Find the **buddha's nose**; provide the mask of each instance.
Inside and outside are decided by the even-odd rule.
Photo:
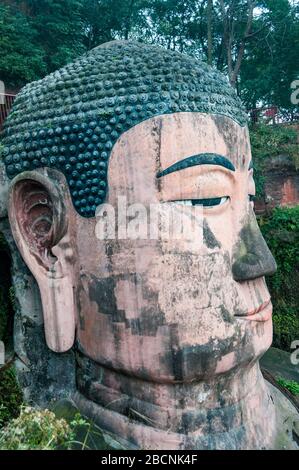
[[[260,231],[254,214],[249,216],[246,224],[244,225],[239,234],[239,239],[234,248],[232,270],[233,276],[236,281],[243,281],[255,279],[264,276],[274,274],[277,269],[277,266],[275,260],[266,243]]]

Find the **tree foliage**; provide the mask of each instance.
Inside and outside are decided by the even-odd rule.
[[[268,104],[274,104],[282,109],[287,114],[298,112],[298,107],[293,106],[290,100],[290,85],[292,81],[299,77],[299,4],[293,4],[287,0],[265,0],[262,4],[261,14],[255,21],[256,27],[259,32],[252,40],[246,52],[241,71],[240,80],[242,87],[241,95],[248,108],[255,108],[261,102]]]
[[[21,11],[17,11],[5,5],[0,5],[0,44],[1,48],[0,61],[0,78],[6,85],[6,87],[17,87],[22,85],[27,82],[38,79],[47,72],[44,59],[45,54],[42,46],[38,43],[36,30],[32,26],[31,22]]]
[[[299,206],[292,208],[276,208],[273,212],[270,217],[263,217],[259,218],[259,224],[268,245],[276,260],[278,267],[277,272],[266,280],[271,294],[274,310],[273,318],[274,328],[274,346],[284,349],[289,350],[292,341],[297,339],[299,326],[299,293],[298,289],[299,281]]]
[[[134,39],[160,45],[166,48],[187,53],[204,60],[226,73],[231,83],[237,90],[249,109],[262,105],[276,105],[283,109],[287,116],[292,118],[299,109],[290,102],[291,82],[297,78],[299,73],[298,51],[299,47],[299,6],[297,1],[291,0],[3,0],[0,9],[0,78],[6,82],[7,87],[18,86],[41,77],[71,61],[80,54],[104,42],[116,39]]]
[[[83,21],[81,16],[82,10],[82,4],[81,0],[27,0],[26,2],[18,0],[18,3],[26,4],[26,15],[37,34],[36,39],[37,43],[40,44],[44,51],[44,60],[48,72],[56,69],[75,59],[84,49],[82,42],[83,40]]]

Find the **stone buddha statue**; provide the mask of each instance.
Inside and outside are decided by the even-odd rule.
[[[276,264],[259,230],[253,208],[255,190],[251,152],[245,113],[239,99],[222,74],[206,65],[182,54],[134,42],[115,41],[96,48],[81,58],[41,80],[28,85],[19,93],[5,127],[3,157],[9,189],[7,206],[11,230],[17,247],[38,285],[42,308],[46,345],[57,354],[72,350],[75,355],[76,390],[72,397],[79,409],[128,447],[146,449],[267,449],[296,446],[294,441],[286,439],[280,411],[283,397],[277,397],[260,372],[259,359],[270,346],[272,339],[272,306],[264,277],[276,271]],[[129,237],[117,214],[111,237],[97,237],[100,208],[117,207],[120,199],[134,209],[121,216],[131,222],[141,206],[147,211],[152,205],[175,208],[173,215],[183,211],[188,220],[200,208],[202,226],[190,238],[164,239],[143,232],[143,236]]]

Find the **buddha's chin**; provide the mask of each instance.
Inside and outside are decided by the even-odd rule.
[[[272,316],[264,321],[252,321],[244,319],[239,321],[244,322],[244,327],[247,329],[243,336],[243,339],[237,347],[232,351],[222,356],[216,367],[215,375],[222,374],[230,374],[231,372],[236,373],[237,370],[241,372],[249,369],[254,366],[270,347],[272,343],[273,335]]]
[[[207,380],[216,378],[222,375],[228,375],[245,372],[255,365],[272,344],[272,336],[273,332],[272,321],[272,315],[266,321],[249,321],[245,319],[239,320],[242,324],[238,331],[239,335],[222,340],[219,339],[219,348],[208,347],[203,345],[196,348],[198,361],[205,365],[201,370],[197,370],[197,374],[193,378],[193,380]],[[194,366],[194,361],[190,360],[190,372],[193,364],[193,371],[197,369]],[[184,357],[188,358],[186,352]],[[190,380],[190,375],[187,380]]]

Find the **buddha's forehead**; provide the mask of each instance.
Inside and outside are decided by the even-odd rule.
[[[162,170],[185,158],[203,154],[216,154],[224,157],[230,161],[236,169],[245,166],[248,168],[248,164],[251,159],[250,141],[247,127],[243,127],[231,118],[223,115],[200,113],[179,113],[166,116],[161,116],[161,123],[160,164]]]
[[[93,218],[97,206],[105,201],[108,190],[107,173],[110,163],[111,152],[124,133],[156,116],[164,116],[180,113],[195,113],[220,114],[228,117],[244,126],[247,118],[240,101],[235,92],[221,73],[205,64],[185,55],[155,47],[133,42],[112,42],[96,48],[74,62],[46,77],[25,87],[17,97],[12,111],[6,123],[3,144],[4,161],[8,177],[12,178],[25,171],[45,167],[56,168],[64,174],[68,183],[74,207],[80,215]]]
[[[135,162],[134,166],[140,172],[145,173],[148,166],[155,169],[156,174],[189,157],[196,157],[203,154],[213,154],[225,157],[237,169],[248,168],[251,161],[251,153],[248,129],[227,116],[222,115],[194,112],[196,113],[176,113],[154,117],[137,125],[122,135],[116,144],[111,155],[110,166],[112,174],[115,167],[123,166],[124,170],[129,163],[125,160],[131,160]]]

